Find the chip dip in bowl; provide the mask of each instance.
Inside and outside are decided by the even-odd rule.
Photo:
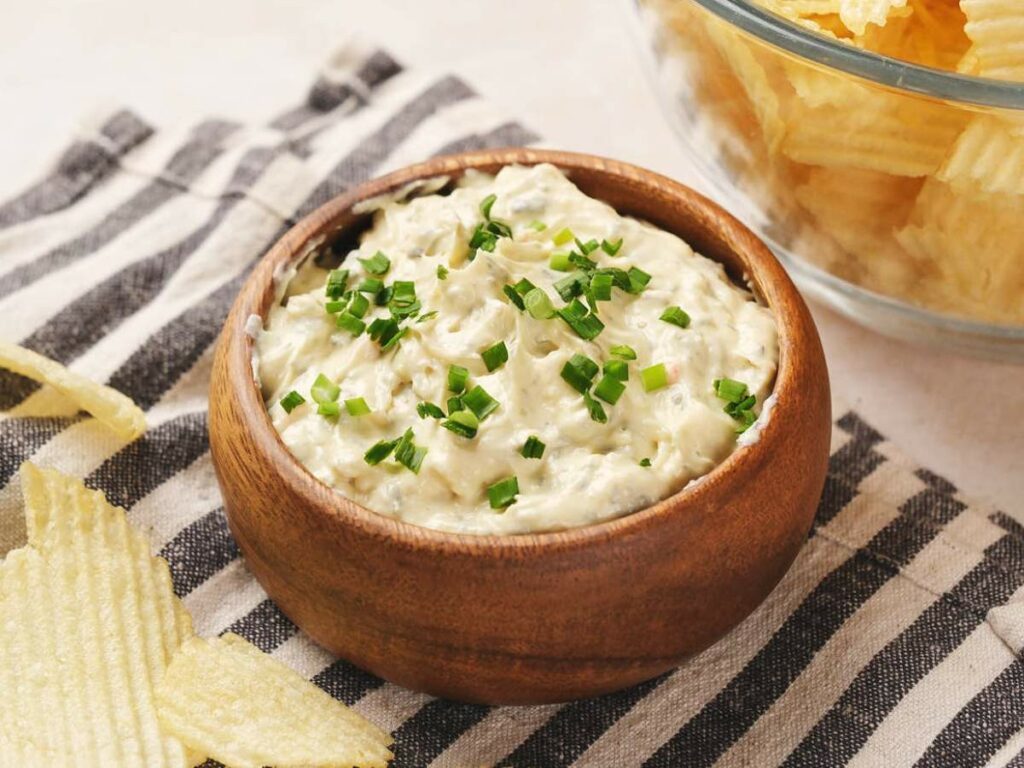
[[[820,344],[806,308],[778,263],[740,223],[685,187],[632,166],[582,155],[518,149],[443,157],[367,184],[330,202],[294,227],[260,262],[232,309],[218,346],[211,395],[211,446],[231,528],[253,572],[286,614],[325,647],[377,675],[414,689],[468,701],[512,703],[559,701],[606,692],[653,677],[714,642],[751,611],[779,581],[805,539],[824,480],[830,434],[828,384]]]

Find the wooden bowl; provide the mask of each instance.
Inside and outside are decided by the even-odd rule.
[[[557,702],[604,693],[652,678],[711,645],[754,610],[784,575],[807,536],[824,482],[830,442],[830,399],[826,367],[818,335],[806,306],[779,263],[751,232],[713,203],[678,183],[634,166],[586,155],[527,149],[506,149],[442,157],[389,174],[335,198],[298,223],[264,257],[240,292],[220,336],[209,399],[211,449],[230,525],[250,569],[284,613],[321,645],[365,670],[408,688],[462,701],[490,703]],[[774,392],[778,401],[757,442],[737,450],[701,481],[646,509],[611,521],[559,532],[513,536],[461,535],[420,528],[365,509],[313,478],[288,451],[271,424],[251,369],[253,342],[245,327],[250,314],[265,316],[274,298],[273,275],[308,250],[311,240],[351,235],[360,222],[353,205],[418,180],[446,174],[456,179],[469,167],[493,173],[505,165],[550,162],[564,170],[583,192],[682,237],[699,252],[723,263],[735,278],[745,275],[758,297],[776,313],[781,355]]]

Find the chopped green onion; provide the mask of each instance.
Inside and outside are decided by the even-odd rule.
[[[384,289],[384,285],[382,281],[376,278],[367,278],[358,285],[356,289],[358,292],[363,293],[377,294]]]
[[[552,238],[553,243],[557,246],[565,245],[567,243],[575,239],[575,235],[570,228],[564,228],[555,234]]]
[[[497,197],[495,194],[490,194],[482,200],[479,206],[479,210],[485,219],[490,219],[491,209],[496,201]]]
[[[512,476],[495,483],[487,488],[487,492],[491,509],[503,509],[514,503],[519,492],[519,486],[516,476]]]
[[[536,436],[531,435],[527,439],[519,453],[525,458],[532,459],[538,459],[542,458],[546,447],[544,443]]]
[[[560,373],[561,377],[578,392],[583,393],[588,391],[598,370],[597,364],[583,355],[575,354],[564,365]]]
[[[340,300],[333,300],[325,303],[325,310],[331,314],[336,314],[345,309],[350,302],[344,298]]]
[[[430,402],[425,401],[417,404],[416,408],[418,416],[422,419],[429,418],[439,419],[444,418],[445,415],[443,410],[438,406]]]
[[[397,440],[381,440],[368,449],[364,455],[364,461],[370,465],[377,465],[392,453],[399,441]]]
[[[550,299],[544,290],[536,288],[527,293],[523,299],[526,311],[533,317],[540,320],[548,319],[554,316],[555,309]]]
[[[494,233],[487,230],[482,222],[476,226],[469,242],[469,248],[475,250],[482,250],[491,252],[495,249],[498,236]]]
[[[591,396],[588,392],[583,392],[583,398],[586,406],[589,412],[591,419],[600,423],[607,423],[607,415],[600,403]]]
[[[385,306],[389,304],[393,295],[394,288],[391,286],[382,287],[382,288],[375,294],[374,301],[377,306]]]
[[[515,284],[514,288],[519,295],[525,297],[525,295],[537,287],[527,278],[522,278]]]
[[[369,306],[369,301],[362,293],[355,293],[352,297],[347,311],[356,317],[363,318]]]
[[[401,328],[397,332],[391,335],[380,347],[382,352],[385,352],[398,346],[400,342],[400,340],[406,336],[408,332],[408,328]]]
[[[412,281],[396,281],[392,284],[393,292],[389,302],[400,307],[406,307],[416,302],[416,294],[415,283]]]
[[[646,468],[651,466],[651,459],[649,458],[644,458],[639,461],[639,466],[644,467]]]
[[[507,284],[503,286],[503,292],[518,309],[522,311],[525,307],[523,299],[512,285]]]
[[[339,415],[340,411],[340,405],[336,402],[322,402],[318,404],[317,413],[326,417],[335,417]]]
[[[594,272],[597,268],[598,264],[586,256],[572,251],[569,255],[569,261],[583,272],[588,274]]]
[[[488,231],[498,237],[506,237],[511,239],[514,237],[510,226],[504,222],[496,220],[489,220],[486,226]]]
[[[461,397],[457,396],[449,397],[446,404],[449,416],[450,415],[465,408]]]
[[[659,319],[667,323],[675,325],[681,328],[688,328],[691,318],[684,310],[677,306],[670,306],[663,311]]]
[[[448,419],[440,424],[441,426],[458,435],[467,438],[473,438],[477,433],[479,425],[479,420],[475,414],[471,411],[465,410],[457,410],[450,413]]]
[[[414,431],[409,427],[400,439],[394,450],[395,460],[410,470],[415,474],[419,473],[424,458],[428,451],[426,447],[414,445]]]
[[[633,360],[637,359],[637,354],[629,345],[617,345],[612,347],[609,351],[611,355],[627,360]]]
[[[436,310],[432,310],[420,316],[416,321],[417,324],[425,322],[434,318],[438,316],[439,312]]]
[[[756,421],[757,417],[752,410],[742,410],[733,415],[733,418],[740,423],[735,430],[737,434],[741,434],[744,432]]]
[[[304,397],[293,389],[280,400],[280,404],[286,413],[290,413],[298,406],[306,402]]]
[[[450,365],[447,376],[448,390],[456,394],[459,394],[465,391],[466,386],[469,376],[469,372],[466,368],[456,365]]]
[[[596,300],[607,301],[611,299],[613,280],[612,275],[606,273],[602,274],[594,274],[591,280],[590,288]]]
[[[345,407],[348,414],[355,417],[367,415],[372,412],[365,399],[361,397],[356,397],[358,398],[347,399],[344,402]]]
[[[627,272],[616,267],[606,267],[598,270],[596,274],[606,274],[612,277],[614,285],[622,290],[629,292],[632,288],[629,276]]]
[[[337,328],[345,330],[357,337],[362,334],[366,327],[365,322],[351,313],[346,311],[336,316],[335,323]]]
[[[359,258],[358,260],[370,274],[378,276],[383,276],[390,270],[391,263],[388,257],[382,252],[378,250],[371,258]]]
[[[415,317],[422,307],[420,301],[413,301],[412,303],[405,305],[391,303],[389,306],[389,311],[396,320],[401,320],[410,317]]]
[[[596,362],[584,355],[579,353],[574,353],[568,362],[573,366],[578,369],[589,379],[593,379],[600,369]]]
[[[369,324],[369,333],[372,340],[377,341],[382,350],[390,348],[404,333],[404,329],[401,329],[397,321],[392,318],[377,318]]]
[[[603,368],[605,375],[621,381],[628,381],[629,377],[628,364],[621,360],[610,360],[605,363]]]
[[[315,380],[311,388],[311,396],[314,401],[318,403],[331,402],[337,400],[340,392],[340,387],[329,380],[324,374],[320,373]]]
[[[627,387],[619,379],[609,375],[605,375],[596,386],[593,393],[598,397],[612,405],[616,404],[624,392]]]
[[[578,299],[574,299],[571,304],[555,311],[582,339],[591,340],[597,337],[604,330],[604,325],[596,315],[588,314],[586,308]]]
[[[635,294],[641,293],[649,283],[652,278],[651,275],[636,267],[631,267],[628,272],[630,283],[629,292]]]
[[[339,269],[330,271],[326,284],[326,295],[332,299],[338,299],[345,291],[349,276],[349,271],[344,269]]]
[[[446,280],[449,274],[449,270],[443,265],[439,264],[436,270],[436,275],[439,280]]]
[[[748,388],[745,383],[725,377],[714,381],[715,392],[718,397],[731,403],[737,403],[743,400],[747,396]]]
[[[664,364],[658,363],[640,371],[642,383],[645,391],[650,392],[663,388],[668,385],[668,375]]]
[[[576,244],[579,249],[584,255],[588,255],[595,250],[599,248],[599,242],[595,239],[591,239],[585,243],[581,242],[578,238],[574,238]]]
[[[620,249],[623,243],[623,239],[619,238],[616,242],[610,242],[607,240],[601,240],[601,249],[610,256],[616,256]]]
[[[575,271],[565,278],[555,282],[553,286],[563,301],[567,302],[571,301],[574,297],[581,295],[587,282],[587,277],[585,273],[579,271]]]
[[[572,270],[572,264],[570,260],[570,254],[567,252],[555,252],[550,256],[549,265],[551,270],[563,272],[568,272]]]
[[[492,397],[481,386],[477,385],[471,390],[466,393],[462,398],[464,405],[472,411],[480,421],[484,420],[499,407],[500,403]]]
[[[482,351],[481,356],[488,372],[492,372],[508,361],[508,350],[503,340]]]
[[[543,231],[547,228],[546,224],[538,220],[533,220],[528,226],[532,229],[539,232]]]

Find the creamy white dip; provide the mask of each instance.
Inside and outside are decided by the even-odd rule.
[[[257,366],[270,417],[289,450],[321,481],[371,510],[429,528],[473,534],[510,534],[570,528],[625,515],[666,497],[712,469],[737,448],[739,421],[725,412],[713,382],[724,377],[745,384],[756,400],[750,419],[771,392],[778,361],[777,331],[771,312],[726,277],[722,266],[694,253],[680,238],[619,213],[582,193],[553,165],[505,168],[496,176],[469,174],[451,194],[381,202],[372,227],[342,265],[350,271],[349,289],[371,276],[358,260],[382,252],[391,262],[382,282],[413,281],[422,314],[437,311],[422,322],[412,317],[401,324],[408,329],[396,348],[386,351],[365,332],[358,336],[337,328],[324,291],[329,272],[308,259],[290,281],[283,302],[273,307],[257,340]],[[623,242],[615,257],[598,248],[588,255],[601,268],[640,268],[651,278],[639,295],[613,287],[611,300],[596,302],[603,331],[589,342],[559,316],[541,320],[515,306],[502,289],[525,278],[546,292],[557,309],[565,304],[552,285],[568,275],[550,268],[551,254],[580,249],[571,242],[556,246],[554,238],[567,227],[582,242]],[[598,400],[608,421],[595,421],[581,394],[559,375],[575,352],[601,365],[616,358],[609,350],[627,344],[638,356],[629,361],[625,391],[614,405]],[[470,372],[469,387],[481,386],[500,404],[468,439],[442,427],[444,419],[420,418],[416,406],[426,400],[447,412],[449,366],[463,366]],[[390,457],[373,466],[363,456],[377,442],[399,438],[410,427],[416,446],[428,449],[417,474]],[[339,403],[361,396],[373,412],[356,417],[341,407],[339,417],[320,416],[309,392],[319,373],[340,387]],[[491,252],[468,248],[474,230],[484,219],[479,203],[492,194],[496,196],[489,218],[510,225],[513,237],[498,237]],[[514,475],[520,491],[508,507],[492,509],[487,488]],[[645,392],[640,371],[656,364],[665,364],[668,385]],[[503,340],[508,361],[489,373],[480,352]],[[685,329],[660,319],[665,308],[679,306],[692,319]],[[523,457],[520,450],[532,435],[546,445],[541,459]],[[371,296],[364,322],[389,315]],[[280,401],[293,390],[307,401],[287,412]]]

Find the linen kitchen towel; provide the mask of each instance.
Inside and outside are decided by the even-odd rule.
[[[349,47],[335,57],[304,100],[260,127],[213,118],[182,129],[157,129],[127,110],[103,117],[59,156],[50,175],[0,208],[0,334],[125,392],[147,410],[150,431],[127,446],[80,413],[53,413],[53,392],[0,371],[0,553],[24,541],[16,468],[27,459],[85,477],[150,533],[201,633],[238,632],[395,734],[395,766],[801,766],[1024,767],[1024,526],[1006,514],[974,505],[941,477],[906,462],[886,439],[851,410],[837,410],[829,475],[812,534],[792,569],[765,603],[729,636],[679,669],[637,687],[593,700],[538,707],[487,707],[436,700],[384,682],[318,649],[271,603],[246,569],[226,526],[208,452],[206,402],[212,346],[234,296],[254,263],[288,226],[340,191],[405,164],[457,150],[536,142],[531,130],[497,112],[458,77],[405,69],[383,50]]]

